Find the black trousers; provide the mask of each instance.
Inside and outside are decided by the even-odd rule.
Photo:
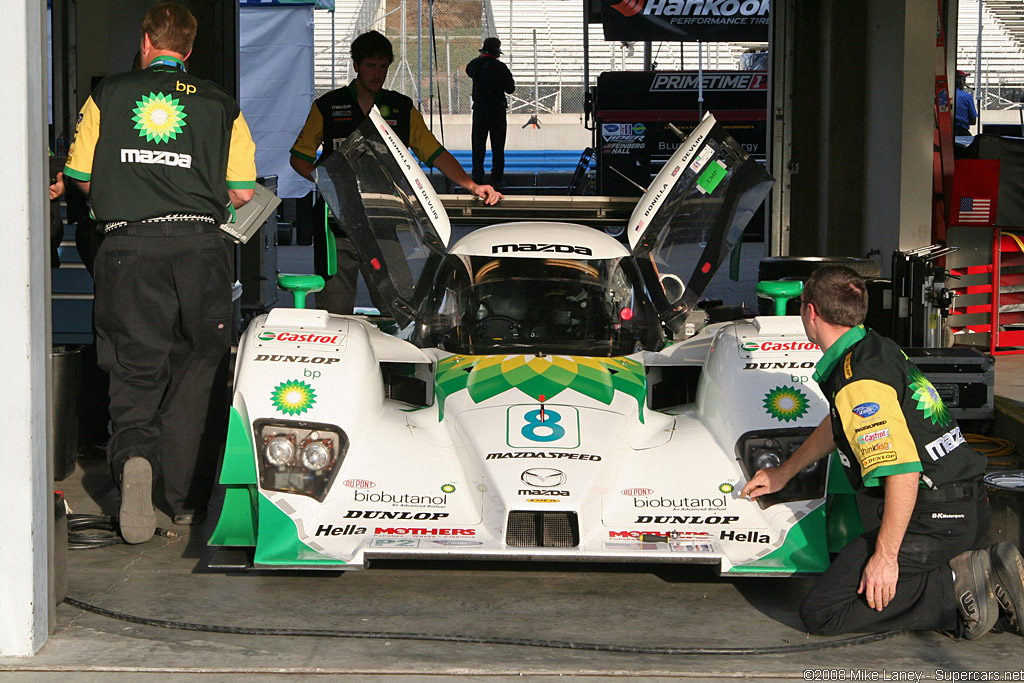
[[[948,561],[962,552],[978,547],[989,527],[989,508],[987,498],[982,493],[974,498],[954,502],[919,500],[912,515],[898,555],[899,575],[894,599],[880,612],[868,607],[865,597],[856,593],[864,567],[874,551],[878,530],[869,531],[844,547],[801,604],[800,614],[809,632],[818,635],[836,635],[855,632],[878,632],[892,630],[956,630],[958,619],[952,577]]]
[[[157,473],[162,473],[165,497],[174,515],[205,509],[210,494],[218,453],[222,447],[227,421],[227,377],[231,329],[231,285],[233,278],[230,245],[207,223],[169,223],[143,226],[131,224],[107,234],[97,254],[94,314],[99,365],[110,374],[110,413],[113,429],[107,448],[112,473],[119,486],[124,462],[132,456],[148,457]]]
[[[506,112],[502,109],[494,110],[475,108],[473,112],[472,125],[472,179],[478,183],[484,183],[484,163],[487,140],[489,135],[492,152],[491,177],[491,183],[503,182],[504,176],[504,154],[507,130]]]

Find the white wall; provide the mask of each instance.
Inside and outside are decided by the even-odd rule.
[[[49,290],[48,256],[47,163],[46,131],[45,4],[34,0],[10,0],[4,4],[4,17],[8,30],[0,46],[0,62],[5,65],[4,83],[10,98],[0,111],[0,158],[7,160],[0,167],[0,185],[5,191],[5,260],[0,272],[0,313],[7,333],[0,337],[0,355],[4,360],[4,389],[0,394],[0,429],[6,441],[0,492],[6,518],[0,530],[0,656],[28,656],[43,646],[48,632],[47,543],[52,494],[47,471],[46,424],[47,365],[50,347],[48,302]]]

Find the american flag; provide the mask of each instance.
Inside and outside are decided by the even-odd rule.
[[[991,223],[992,201],[989,199],[983,199],[971,197],[961,197],[960,202],[957,222],[961,224],[970,223]]]

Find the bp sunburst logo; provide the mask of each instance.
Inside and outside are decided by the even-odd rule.
[[[163,93],[151,93],[135,103],[137,107],[133,110],[134,115],[132,120],[136,122],[135,129],[139,131],[140,137],[145,137],[147,141],[160,143],[175,139],[186,124],[184,120],[187,116],[179,100]]]
[[[909,386],[912,392],[912,398],[917,402],[916,409],[922,411],[924,415],[934,425],[946,426],[950,420],[949,412],[942,399],[933,385],[918,368],[912,367],[909,373]]]
[[[803,392],[796,388],[788,386],[781,386],[773,389],[766,394],[763,402],[767,413],[774,418],[781,421],[795,421],[807,413],[809,406],[808,398]]]
[[[454,484],[449,483],[441,486],[441,490],[443,493],[450,494],[455,492],[456,488]]]
[[[718,489],[721,493],[728,494],[733,492],[734,488],[733,484],[729,483],[730,482],[726,482],[719,485]]]
[[[312,387],[304,382],[297,380],[291,380],[279,384],[272,392],[271,399],[275,407],[281,412],[287,415],[297,415],[308,411],[316,401],[316,394]]]

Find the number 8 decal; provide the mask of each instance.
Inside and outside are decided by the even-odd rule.
[[[545,442],[557,441],[565,436],[565,428],[557,424],[562,418],[560,413],[551,409],[545,409],[543,422],[540,409],[525,412],[526,425],[522,427],[521,432],[524,437],[532,441]],[[546,429],[551,431],[547,434],[543,433]]]

